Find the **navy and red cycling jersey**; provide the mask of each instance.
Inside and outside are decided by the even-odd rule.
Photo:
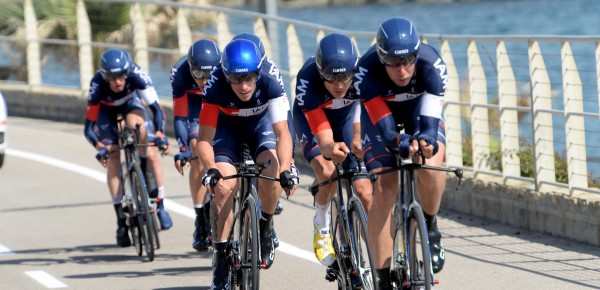
[[[174,123],[175,134],[178,145],[181,152],[186,151],[190,139],[197,138],[198,134],[198,123],[200,111],[202,103],[203,91],[196,83],[190,71],[189,63],[185,55],[172,68],[170,79],[172,88]]]
[[[136,99],[142,98],[151,109],[154,115],[153,122],[155,129],[158,131],[164,132],[165,125],[164,114],[158,102],[158,96],[156,91],[149,76],[142,68],[133,63],[131,68],[126,75],[125,87],[123,91],[116,93],[112,91],[108,82],[104,79],[99,71],[97,71],[91,81],[88,96],[88,102],[86,110],[86,114],[85,135],[89,142],[94,146],[99,142],[98,135],[94,132],[94,128],[102,110],[109,110],[113,113],[117,112],[125,114],[135,108],[139,108],[145,111],[144,107],[137,104]]]
[[[260,76],[256,82],[256,87],[250,100],[242,102],[234,92],[230,83],[226,79],[220,66],[212,74],[205,87],[205,93],[200,116],[200,125],[216,128],[213,144],[216,162],[239,162],[239,144],[248,143],[255,159],[264,150],[275,149],[276,142],[273,130],[272,124],[288,120],[289,108],[289,102],[286,92],[277,79],[277,74],[267,74],[261,71]]]
[[[217,128],[218,121],[231,122],[252,122],[263,117],[268,111],[271,117],[271,123],[275,123],[279,121],[287,120],[289,108],[289,102],[286,92],[277,79],[277,75],[271,74],[266,74],[261,71],[260,76],[256,82],[256,88],[250,100],[245,102],[240,100],[231,88],[231,84],[227,82],[221,67],[214,71],[205,87],[203,103],[200,116],[200,125],[205,125]]]
[[[347,92],[343,98],[339,99],[334,98],[326,88],[317,68],[315,56],[308,59],[298,73],[296,87],[296,96],[293,109],[295,128],[302,147],[305,158],[310,162],[314,157],[321,154],[315,136],[320,132],[331,128],[335,142],[345,142],[349,147],[353,137],[352,123],[359,122],[360,106],[357,106],[359,100],[352,87]]]
[[[331,123],[334,124],[343,120],[349,115],[353,114],[353,104],[358,100],[358,96],[354,93],[351,87],[343,99],[335,99],[327,90],[323,84],[323,80],[319,74],[314,56],[309,58],[299,72],[297,77],[295,106],[297,105],[306,116],[312,131],[315,135],[323,129],[331,129]]]
[[[438,121],[431,124],[421,123],[420,131],[437,130],[437,128],[422,127],[423,125],[437,127],[442,119],[443,100],[447,81],[447,71],[445,63],[434,48],[426,44],[422,44],[415,65],[415,71],[408,85],[404,87],[400,87],[393,83],[387,74],[384,64],[379,60],[375,46],[372,46],[358,62],[358,71],[355,75],[355,81],[354,85],[367,111],[372,124],[376,124],[388,115],[392,115],[396,124],[410,125],[410,120],[406,120],[409,115],[414,115],[411,111],[417,108],[417,103],[419,103],[418,119],[434,119]],[[381,132],[387,143],[391,142],[390,138],[396,138],[396,134],[389,134],[389,132]],[[415,134],[419,124],[412,124],[413,131],[408,129],[407,134]],[[384,128],[396,132],[396,128]]]

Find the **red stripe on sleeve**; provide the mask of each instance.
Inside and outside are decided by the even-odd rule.
[[[309,125],[314,135],[315,135],[322,131],[322,130],[331,129],[330,124],[325,114],[321,108],[318,108],[304,113],[307,119]]]
[[[90,120],[91,121],[96,122],[98,119],[99,112],[100,108],[100,104],[93,105],[89,104],[88,105],[86,109],[86,119]]]
[[[391,114],[391,112],[388,107],[383,98],[378,96],[364,103],[364,104],[370,119],[373,124],[376,124],[378,121]]]
[[[214,128],[218,127],[217,126],[217,122],[219,113],[219,109],[218,105],[212,104],[211,104],[204,102],[202,105],[201,112],[200,110],[199,124],[203,126],[210,126]]]
[[[176,98],[173,99],[173,108],[174,116],[179,117],[188,117],[188,98],[187,93],[184,93],[184,95],[180,97]]]

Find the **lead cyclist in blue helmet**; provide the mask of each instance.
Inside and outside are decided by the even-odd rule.
[[[358,166],[355,156],[348,153],[352,151],[357,157],[362,157],[362,149],[360,137],[360,102],[352,87],[353,78],[359,57],[356,47],[348,36],[335,33],[324,37],[319,41],[316,56],[310,57],[297,74],[296,93],[293,110],[294,122],[304,157],[312,167],[316,177],[315,182],[320,183],[332,178],[336,173],[335,164],[342,163],[345,168],[354,168]],[[313,246],[317,260],[326,266],[331,266],[335,261],[335,254],[333,249],[330,228],[330,207],[331,201],[336,192],[336,183],[321,187],[315,197],[315,214],[313,220],[314,239]],[[370,208],[372,191],[370,181],[365,178],[353,180],[356,190],[367,212]],[[356,289],[362,284],[356,275],[352,281]],[[327,278],[331,281],[335,280],[334,271],[329,270]]]
[[[200,114],[200,126],[198,140],[198,152],[204,167],[208,169],[203,179],[203,184],[209,188],[213,195],[212,205],[216,207],[217,216],[212,224],[214,253],[213,264],[213,282],[212,289],[228,289],[226,257],[226,242],[232,221],[233,194],[238,186],[238,179],[223,180],[222,177],[236,173],[236,168],[230,163],[241,162],[240,147],[242,143],[248,143],[253,159],[257,162],[273,162],[262,172],[266,175],[279,177],[281,182],[259,179],[259,194],[261,205],[260,233],[261,263],[263,269],[268,269],[273,263],[275,252],[272,230],[273,226],[273,216],[282,187],[291,196],[294,192],[299,179],[290,170],[292,159],[292,138],[288,128],[288,117],[289,103],[287,94],[274,75],[266,74],[260,70],[262,58],[258,49],[253,42],[243,39],[237,39],[230,42],[223,51],[221,67],[215,70],[205,89],[203,104]]]
[[[199,126],[198,122],[204,89],[212,73],[220,64],[221,52],[216,43],[208,39],[200,39],[190,46],[187,56],[183,56],[173,67],[171,71],[171,84],[172,90],[175,133],[180,152],[174,156],[175,166],[180,175],[185,173],[181,164],[191,168],[189,172],[189,183],[194,209],[196,214],[192,245],[194,249],[200,252],[208,251],[210,243],[209,203],[210,195],[206,194],[206,188],[201,183],[201,178],[205,172],[201,162],[197,159],[191,160],[191,156],[199,156],[195,149]]]
[[[261,70],[265,73],[275,75],[279,81],[282,87],[284,86],[283,82],[283,78],[281,77],[280,72],[275,62],[271,58],[266,55],[265,49],[263,43],[260,38],[256,34],[244,32],[239,34],[235,35],[232,40],[239,39],[244,39],[252,41],[257,47],[263,59],[261,66]],[[292,136],[294,146],[296,142],[295,139],[294,125],[290,121],[290,132]],[[280,214],[283,210],[283,206],[280,200],[276,208],[275,214]],[[296,172],[298,175],[298,171],[294,164],[292,164],[292,172]],[[288,120],[292,119],[291,110],[288,115]],[[276,247],[278,247],[278,240],[279,239],[275,238],[276,242]]]
[[[366,114],[362,115],[364,157],[368,171],[375,172],[396,166],[396,153],[403,158],[411,158],[419,150],[427,159],[427,163],[434,166],[441,166],[445,153],[445,132],[442,114],[444,96],[447,82],[447,72],[445,63],[434,48],[420,42],[420,37],[412,21],[402,18],[391,18],[381,24],[377,33],[376,44],[369,49],[359,61],[355,84],[356,89],[366,110]],[[368,221],[369,237],[372,246],[381,289],[390,289],[390,267],[392,240],[390,226],[390,214],[395,201],[398,188],[398,174],[386,174],[379,177],[374,185],[373,201]],[[444,250],[441,243],[441,235],[438,229],[436,219],[446,182],[446,176],[441,171],[421,170],[418,175],[418,190],[428,229],[433,270],[436,274],[442,269],[445,259]],[[403,135],[397,130],[399,124],[405,129]]]
[[[158,102],[158,96],[150,78],[145,71],[131,61],[128,53],[120,49],[109,49],[100,56],[100,68],[92,78],[88,95],[88,100],[84,133],[88,141],[97,151],[96,157],[103,167],[107,168],[107,183],[116,214],[118,227],[116,233],[117,245],[126,247],[131,245],[121,203],[123,194],[120,176],[121,168],[119,150],[114,154],[108,154],[118,147],[117,119],[118,115],[122,115],[128,128],[135,128],[136,124],[145,124],[146,112],[143,100],[149,105],[154,115],[153,123],[156,137],[154,141],[164,154],[167,154],[169,149],[167,140],[164,134],[164,114]],[[155,173],[156,183],[158,183],[157,198],[159,211],[158,215],[163,229],[171,228],[172,224],[170,217],[164,208],[162,201],[164,194],[164,186],[161,191],[162,181],[162,171]],[[159,163],[155,147],[140,147],[142,164],[144,168],[150,163]],[[146,126],[140,126],[141,143],[147,143],[147,133]],[[147,169],[147,174],[151,171]]]

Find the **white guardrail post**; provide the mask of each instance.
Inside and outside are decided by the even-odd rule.
[[[502,170],[504,181],[508,183],[511,177],[520,177],[520,159],[517,154],[519,151],[519,138],[518,111],[509,109],[509,107],[516,108],[518,101],[517,88],[514,74],[507,51],[503,40],[497,43],[497,60],[498,82],[498,95],[500,110],[500,132],[502,159]]]
[[[78,0],[76,8],[77,10],[77,36],[79,52],[79,64],[80,86],[83,97],[88,93],[90,81],[94,75],[93,60],[93,55],[91,43],[92,42],[91,27],[85,5],[83,0]]]
[[[146,25],[141,9],[140,4],[136,2],[131,5],[130,16],[132,25],[133,33],[133,45],[134,59],[137,64],[147,72],[150,73],[150,65],[148,53],[148,47]]]
[[[469,41],[468,46],[468,63],[469,91],[471,106],[471,117],[472,155],[473,165],[476,178],[480,170],[489,171],[490,167],[489,159],[490,155],[489,140],[489,121],[487,103],[488,105],[487,92],[487,83],[486,78],[478,51],[476,41]]]
[[[587,188],[587,170],[586,153],[585,130],[584,117],[576,113],[583,113],[583,98],[582,85],[575,61],[569,42],[565,41],[561,45],[562,71],[563,87],[563,95],[565,118],[565,135],[568,175],[568,182],[570,189],[570,193],[574,194],[574,188]]]
[[[446,87],[445,98],[444,119],[446,131],[446,162],[448,166],[464,166],[462,151],[463,153],[462,136],[462,117],[461,106],[459,105],[460,99],[460,92],[459,77],[449,43],[448,41],[444,40],[441,44],[440,52],[441,56],[446,64],[448,78]]]
[[[37,28],[38,24],[33,5],[32,0],[24,0],[24,14],[27,48],[27,61],[28,83],[30,88],[38,86],[42,84],[40,56],[40,46]]]
[[[529,62],[531,86],[531,102],[533,121],[533,137],[534,159],[535,166],[534,177],[537,191],[552,190],[548,185],[556,181],[555,172],[554,147],[554,139],[552,125],[552,113],[547,110],[552,110],[551,96],[552,96],[550,79],[548,73],[538,41],[531,41],[529,44]]]

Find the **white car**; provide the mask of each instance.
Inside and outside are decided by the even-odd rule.
[[[6,104],[3,96],[1,92],[0,93],[0,168],[1,168],[4,162],[5,153],[7,145],[6,129],[7,119],[7,115]]]

